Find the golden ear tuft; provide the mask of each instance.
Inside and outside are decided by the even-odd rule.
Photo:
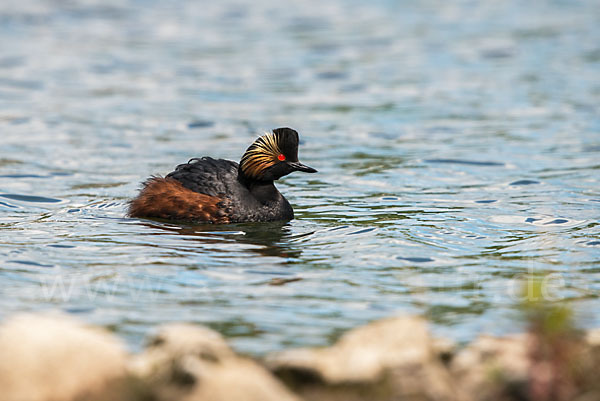
[[[279,156],[284,154],[279,147],[277,136],[273,133],[266,133],[260,137],[247,149],[240,162],[240,168],[247,177],[260,178],[266,169],[274,165],[278,161]]]

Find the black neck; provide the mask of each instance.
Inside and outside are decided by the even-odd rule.
[[[238,181],[248,189],[253,196],[261,203],[266,204],[278,200],[280,193],[276,188],[273,181],[261,181],[249,178],[242,173],[240,171],[238,174]]]

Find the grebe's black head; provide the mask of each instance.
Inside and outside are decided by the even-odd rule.
[[[239,171],[243,176],[252,180],[261,181],[272,181],[280,178],[295,171],[301,171],[309,173],[314,173],[318,171],[303,164],[298,161],[298,147],[299,139],[298,134],[295,130],[288,128],[276,128],[271,133],[267,133],[257,139],[246,151],[241,160],[239,167]]]

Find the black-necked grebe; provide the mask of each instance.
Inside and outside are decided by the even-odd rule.
[[[274,185],[274,181],[294,171],[313,173],[317,171],[299,162],[297,156],[299,139],[297,131],[289,128],[277,128],[257,139],[246,151],[239,164],[232,161],[207,157],[191,159],[188,163],[177,166],[175,170],[163,178],[154,176],[144,182],[139,195],[130,202],[128,213],[129,217],[144,217],[186,221],[226,224],[231,223],[276,221],[293,219],[294,215],[292,207]]]

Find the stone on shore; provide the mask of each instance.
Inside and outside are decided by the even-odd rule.
[[[598,329],[593,329],[588,331],[586,335],[586,341],[589,346],[600,349],[600,328],[596,328]]]
[[[126,354],[120,342],[108,332],[102,329],[89,327],[67,316],[59,315],[42,315],[22,314],[11,318],[0,326],[0,396],[3,401],[47,401],[54,400],[67,401],[93,398],[104,391],[111,381],[124,375],[126,368]]]
[[[460,399],[449,374],[440,359],[430,336],[424,319],[417,317],[400,317],[376,321],[367,325],[350,331],[344,335],[332,347],[298,349],[279,352],[266,357],[266,365],[298,393],[312,400],[434,400],[439,401]]]
[[[103,329],[92,328],[62,315],[37,315],[23,314],[9,319],[0,325],[0,401],[339,401],[600,401],[600,330],[543,333],[533,331],[523,334],[501,337],[481,336],[460,349],[448,340],[431,339],[423,318],[403,317],[380,320],[349,331],[330,347],[288,350],[271,354],[262,363],[235,353],[220,334],[207,328],[185,324],[174,324],[162,327],[151,338],[145,350],[137,355],[128,354],[115,336]]]
[[[467,400],[490,400],[501,399],[502,393],[509,392],[516,396],[521,395],[525,397],[528,378],[531,367],[531,361],[529,355],[529,345],[531,341],[529,334],[520,334],[501,338],[484,335],[478,338],[457,353],[452,360],[450,367],[453,377],[459,382],[461,387],[468,396]]]
[[[162,327],[150,340],[147,349],[132,361],[130,371],[150,385],[157,400],[212,401],[299,401],[300,399],[291,392],[265,369],[253,360],[236,355],[229,347],[220,334],[207,328],[183,324],[175,324]]]
[[[502,337],[480,336],[462,349],[452,358],[449,371],[467,395],[465,401],[512,400],[549,401],[585,401],[600,400],[600,375],[598,371],[600,364],[600,331],[596,329],[588,332],[583,336],[574,336],[562,335],[544,338],[538,333],[527,333]]]

